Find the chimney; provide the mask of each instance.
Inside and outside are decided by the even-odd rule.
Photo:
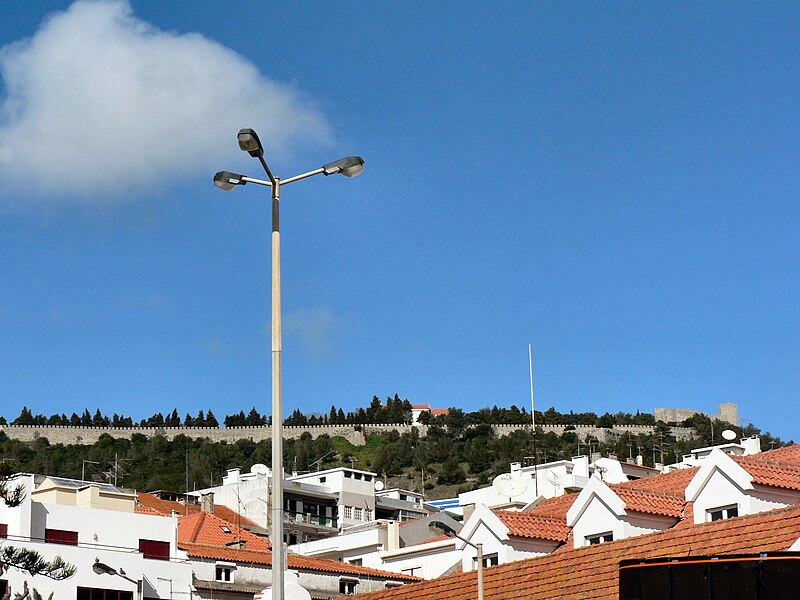
[[[399,528],[400,524],[396,521],[390,521],[387,526],[387,546],[386,551],[392,551],[400,549]]]
[[[223,477],[223,485],[226,485],[238,483],[240,476],[240,468],[236,468],[228,469],[225,477]]]
[[[214,514],[214,492],[208,492],[210,493],[201,494],[200,501],[201,510],[210,514]]]
[[[471,516],[474,512],[476,507],[474,503],[466,505],[465,505],[463,509],[463,522],[466,523],[466,522]]]
[[[643,466],[643,456],[640,454],[636,456],[636,464],[640,466]]]
[[[746,438],[741,440],[741,444],[744,449],[743,455],[748,455],[757,454],[761,452],[761,446],[760,437],[756,436],[752,436],[754,437]]]

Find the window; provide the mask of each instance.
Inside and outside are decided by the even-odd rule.
[[[356,480],[361,480],[362,478],[362,474],[360,473],[355,473],[354,476]]]
[[[353,559],[349,561],[349,564],[360,566],[363,564],[363,559],[359,559]]]
[[[224,525],[220,525],[220,529],[225,533],[227,534],[231,534],[232,532],[232,531],[228,526]]]
[[[45,542],[48,543],[69,545],[78,546],[78,532],[73,531],[50,529],[45,529]]]
[[[711,509],[707,510],[707,521],[714,521],[727,519],[738,516],[738,504],[729,506]]]
[[[485,568],[488,567],[495,566],[499,564],[499,560],[497,552],[492,554],[488,554],[483,556],[483,564]],[[473,568],[477,568],[477,557],[473,557]]]
[[[347,478],[352,478],[352,472],[348,471],[345,471],[344,473],[344,477]]]
[[[339,583],[339,593],[347,595],[355,595],[358,582],[354,580],[342,579]]]
[[[8,532],[8,528],[7,524],[0,524],[0,539],[4,539],[7,538]],[[0,598],[2,597],[0,594]]]
[[[217,565],[216,568],[215,580],[218,582],[233,582],[233,567],[226,565]]]
[[[319,482],[322,484],[326,482],[326,477],[324,476],[320,477],[319,478]]]
[[[133,600],[133,592],[128,591],[94,588],[77,587],[77,600]]]
[[[405,569],[402,569],[402,573],[407,575],[414,576],[422,576],[422,570],[421,566],[418,566],[409,568]]]
[[[5,597],[7,590],[7,585],[8,585],[6,580],[0,580],[0,598]]]
[[[368,508],[364,510],[364,520],[367,521],[371,521],[372,519],[372,510]]]
[[[366,475],[365,473],[364,478],[364,480],[368,482],[372,481],[372,476],[370,475]]]
[[[353,517],[353,508],[349,506],[345,506],[344,509],[344,518],[347,519],[352,519]]]
[[[587,543],[590,545],[595,545],[607,542],[613,541],[613,533],[608,532],[606,533],[600,534],[592,536],[588,536],[585,538]]]
[[[354,519],[359,521],[362,520],[362,515],[363,511],[361,508],[357,507],[355,508],[354,509]]]
[[[170,556],[170,546],[169,542],[157,541],[153,540],[139,539],[139,550],[146,559],[169,560]]]

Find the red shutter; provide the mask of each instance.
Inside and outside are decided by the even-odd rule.
[[[45,529],[45,542],[48,543],[71,545],[78,546],[78,532],[73,531],[50,529]]]
[[[0,524],[0,539],[4,539],[7,538],[8,533],[7,535],[8,528],[7,524]]]
[[[163,560],[169,560],[170,556],[170,546],[169,542],[140,539],[139,542],[139,551],[143,554],[144,558]]]

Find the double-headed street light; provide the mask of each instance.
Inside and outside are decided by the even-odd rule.
[[[280,253],[279,208],[281,186],[319,174],[328,175],[341,174],[351,178],[363,172],[364,161],[361,157],[355,156],[346,157],[311,171],[282,180],[274,176],[264,158],[264,150],[254,129],[245,128],[240,130],[237,136],[240,148],[259,160],[268,177],[266,181],[227,171],[220,171],[214,175],[214,185],[225,191],[232,190],[235,186],[253,183],[271,187],[272,197],[272,430],[271,526],[272,556],[272,600],[284,600],[284,573],[286,569],[283,547],[283,466],[282,462],[283,446],[282,405],[282,357],[281,280]]]

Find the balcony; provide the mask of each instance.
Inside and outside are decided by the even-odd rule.
[[[317,527],[322,527],[336,529],[338,528],[338,521],[336,517],[330,517],[315,515],[308,513],[304,514],[290,511],[284,511],[284,518],[288,521],[293,523],[311,525]]]

